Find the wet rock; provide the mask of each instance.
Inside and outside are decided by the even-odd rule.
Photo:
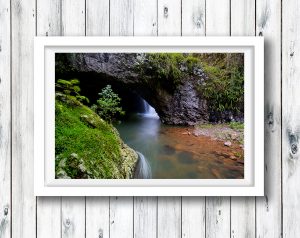
[[[224,146],[230,147],[232,144],[230,141],[226,141],[225,143],[224,141]]]

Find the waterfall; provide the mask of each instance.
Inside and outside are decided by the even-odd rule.
[[[136,168],[135,169],[134,178],[137,179],[151,179],[152,177],[151,167],[150,166],[147,160],[143,154],[137,151],[137,153],[139,156],[139,157]]]
[[[154,108],[149,105],[144,99],[143,101],[143,116],[153,118],[159,118],[159,117]]]

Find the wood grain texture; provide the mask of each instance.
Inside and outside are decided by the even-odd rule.
[[[109,238],[110,236],[110,226],[109,222],[110,212],[110,197],[86,197],[86,237]],[[109,36],[109,0],[97,1],[99,0],[86,0],[86,36]]]
[[[38,197],[37,200],[37,236],[39,238],[50,236],[54,238],[61,237],[61,197]],[[37,35],[40,36],[57,36],[61,35],[61,4],[59,0],[38,0],[36,5],[37,7],[37,19],[36,17]]]
[[[206,1],[206,35],[209,36],[226,36],[230,35],[230,0],[208,0],[210,1]]]
[[[300,231],[300,216],[298,212],[300,207],[300,192],[299,185],[300,173],[299,162],[300,120],[300,103],[299,99],[300,85],[300,48],[299,44],[300,34],[300,27],[299,23],[300,15],[300,2],[293,0],[283,1],[282,10],[282,33],[284,37],[282,39],[282,106],[282,121],[283,119],[282,128],[282,180],[283,226],[283,237],[299,237]]]
[[[133,236],[133,198],[131,197],[111,197],[110,200],[110,238],[119,238],[120,236],[123,238],[132,238]]]
[[[157,234],[157,238],[181,238],[181,197],[158,197],[158,207]]]
[[[85,198],[83,197],[68,197],[64,198],[63,196],[62,200],[62,204],[61,233],[61,237],[64,238],[84,238],[85,236]]]
[[[87,197],[86,200],[86,237],[108,238],[109,238],[109,215],[110,217],[109,208],[110,204],[109,197]]]
[[[85,0],[61,0],[62,7],[61,12],[62,10],[62,35],[69,36],[76,36],[85,35]]]
[[[182,197],[182,238],[190,238],[205,237],[205,225],[206,219],[205,212],[205,197]]]
[[[37,221],[36,219],[37,225],[36,223],[37,229],[37,238],[51,237],[52,238],[60,238],[61,236],[61,197],[39,197],[37,201]]]
[[[205,19],[205,0],[183,0],[182,3],[182,35],[185,36],[204,36],[205,34],[205,28],[206,24]]]
[[[70,238],[68,237],[76,238],[80,238],[85,237],[85,201],[85,197],[62,197],[62,208],[61,229],[63,238]],[[62,0],[62,34],[65,36],[84,36],[86,31],[85,25],[85,0],[79,0],[75,1],[69,0]]]
[[[157,0],[134,0],[134,35],[137,36],[156,36],[157,34]]]
[[[181,0],[158,0],[158,35],[163,36],[169,36],[167,35],[176,36],[181,35]]]
[[[182,197],[182,225],[182,238],[190,238],[205,237],[206,230],[206,210],[205,197]],[[182,36],[205,36],[205,1],[201,0],[202,1],[188,0],[182,0]]]
[[[255,237],[255,198],[251,197],[231,197],[231,238],[245,237],[249,238],[251,237]],[[247,0],[243,1],[235,0],[231,0],[231,36],[255,36],[255,1]]]
[[[110,35],[113,36],[132,36],[133,34],[133,0],[110,0]]]
[[[36,16],[35,1],[31,0],[26,1],[14,0],[11,3],[12,23],[11,21],[12,33],[11,43],[12,45],[11,54],[12,94],[12,185],[12,237],[36,237],[36,199],[33,193],[33,114],[33,38],[35,35],[35,20]]]
[[[206,200],[206,237],[212,238],[215,237],[230,237],[230,232],[231,228],[230,223],[230,197],[208,197]],[[219,1],[215,0],[206,1],[206,36],[226,36],[230,35],[230,0],[221,0]]]
[[[265,164],[265,196],[256,199],[256,229],[257,237],[280,237],[282,228],[281,211],[282,208],[281,203],[281,0],[274,1],[266,0],[258,0],[256,3],[256,25],[256,34],[264,36],[265,44],[265,71],[264,75],[265,79]]]
[[[134,238],[157,238],[157,197],[135,197],[134,200]],[[156,36],[158,27],[157,22],[157,0],[134,0],[134,35],[137,36]]]
[[[158,198],[156,197],[135,197],[134,200],[134,238],[156,238],[157,236],[157,204]]]
[[[89,36],[108,36],[109,34],[109,0],[86,0],[86,35]]]
[[[10,193],[11,181],[10,177],[11,171],[11,90],[10,59],[11,55],[10,48],[11,50],[10,33],[10,4],[8,1],[0,0],[0,20],[1,24],[0,31],[0,109],[0,178],[0,237],[6,238],[10,237],[11,233],[11,191]]]
[[[231,235],[230,218],[230,199],[227,197],[210,197],[206,199],[206,237],[210,238],[225,237],[223,238],[232,236]]]

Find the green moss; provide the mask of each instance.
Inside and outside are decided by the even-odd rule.
[[[139,65],[137,69],[141,74],[146,76],[145,79],[149,85],[153,85],[153,87],[168,86],[165,88],[170,88],[170,90],[173,90],[184,81],[187,75],[192,74],[195,66],[199,66],[200,60],[190,54],[176,53],[150,53],[146,55],[146,61]]]
[[[76,100],[60,96],[60,98],[57,97],[55,107],[55,143],[56,165],[56,175],[61,174],[71,178],[124,178],[128,175],[123,174],[123,162],[121,151],[123,143],[119,137],[118,133],[114,127],[103,120],[93,111]]]

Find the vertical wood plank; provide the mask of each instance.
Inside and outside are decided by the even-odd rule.
[[[269,0],[256,0],[257,26],[256,35],[264,35],[265,45],[265,95],[265,172],[265,197],[256,198],[256,229],[257,237],[281,237],[281,185],[281,99],[281,1],[277,0],[273,1]]]
[[[157,220],[157,238],[177,238],[181,237],[181,197],[158,197]],[[177,35],[181,35],[181,0],[158,0],[158,36]]]
[[[35,19],[36,15],[35,8],[35,0],[24,1],[18,0],[11,0],[12,28],[12,62],[11,66],[12,78],[12,172],[12,237],[36,237],[36,199],[33,192],[33,101],[33,37],[35,34]]]
[[[121,233],[122,238],[132,238],[133,236],[134,225],[133,210],[133,197],[110,197],[110,238],[119,238]],[[129,36],[133,35],[133,0],[110,0],[110,35],[115,36]]]
[[[190,238],[205,237],[205,218],[206,220],[205,213],[205,198],[203,197],[183,197],[182,200],[182,238]]]
[[[62,201],[62,235],[61,233],[62,238],[81,238],[85,237],[85,208],[84,197],[72,197],[64,198],[63,196]]]
[[[86,0],[86,35],[89,36],[108,36],[109,34],[109,0]]]
[[[157,197],[135,197],[134,200],[134,237],[137,238],[156,238],[157,236]]]
[[[226,197],[208,197],[206,200],[206,237],[212,238],[215,237],[230,237],[230,198]],[[206,35],[211,36],[226,36],[230,35],[230,0],[211,0],[206,2]]]
[[[109,238],[109,209],[110,201],[109,197],[86,197],[86,237],[90,237]],[[99,0],[87,0],[86,5],[86,36],[109,36],[109,0],[97,1]]]
[[[205,197],[182,197],[182,238],[188,238],[205,237]],[[205,36],[205,0],[182,0],[182,36]]]
[[[85,35],[85,0],[61,0],[62,2],[62,35],[69,36],[80,36]]]
[[[11,194],[10,190],[11,182],[11,145],[11,90],[10,59],[10,49],[11,45],[10,38],[10,2],[8,1],[0,0],[0,20],[1,24],[0,31],[0,109],[1,107],[0,116],[0,192],[0,237],[7,238],[11,236]]]
[[[134,35],[137,36],[156,36],[157,34],[157,0],[134,0]]]
[[[132,238],[133,236],[133,198],[131,197],[111,197],[110,200],[110,238],[119,238],[121,234],[123,238]]]
[[[227,197],[210,197],[206,199],[206,237],[210,238],[219,237],[230,237],[230,199]]]
[[[299,213],[300,203],[299,197],[300,197],[299,181],[300,177],[299,158],[299,149],[300,127],[299,119],[300,115],[299,95],[300,89],[300,69],[299,65],[300,57],[300,48],[299,44],[300,34],[300,27],[299,23],[300,15],[300,5],[299,1],[293,0],[286,1],[283,1],[282,10],[282,105],[284,105],[282,108],[282,167],[282,183],[283,195],[282,199],[283,209],[283,237],[298,237],[300,233],[300,217]]]
[[[109,238],[109,197],[87,197],[86,200],[86,237],[90,237]]]
[[[39,197],[37,201],[37,222],[36,226],[37,232],[37,237],[40,238],[45,238],[49,237],[54,238],[60,238],[61,236],[61,197]]]
[[[134,238],[157,238],[157,197],[134,197]],[[157,0],[134,0],[134,36],[157,36]]]
[[[62,197],[62,218],[61,223],[62,237],[82,238],[85,237],[85,218],[86,220],[85,211],[85,197]],[[73,0],[62,0],[62,34],[69,36],[84,36],[86,31],[85,26],[85,0],[71,1]]]
[[[158,0],[158,35],[163,36],[181,35],[181,0]]]
[[[209,36],[226,36],[230,35],[230,0],[208,0],[210,1],[206,1],[206,35]]]
[[[251,197],[231,197],[231,238],[240,237],[255,237],[255,198]],[[255,1],[249,0],[242,1],[236,0],[231,0],[231,35],[236,36],[255,36]]]
[[[110,35],[113,36],[132,36],[133,34],[133,0],[110,0]]]
[[[37,225],[37,237],[41,238],[48,237],[61,237],[61,197],[37,197]],[[61,34],[61,5],[59,0],[38,0],[36,5],[37,7],[37,20],[36,24],[37,28],[37,36],[57,36]]]
[[[181,238],[181,198],[179,197],[159,197],[158,200],[158,222],[157,220],[158,228],[158,238]]]
[[[185,36],[201,36],[205,35],[205,0],[183,0],[182,3],[182,35]]]

